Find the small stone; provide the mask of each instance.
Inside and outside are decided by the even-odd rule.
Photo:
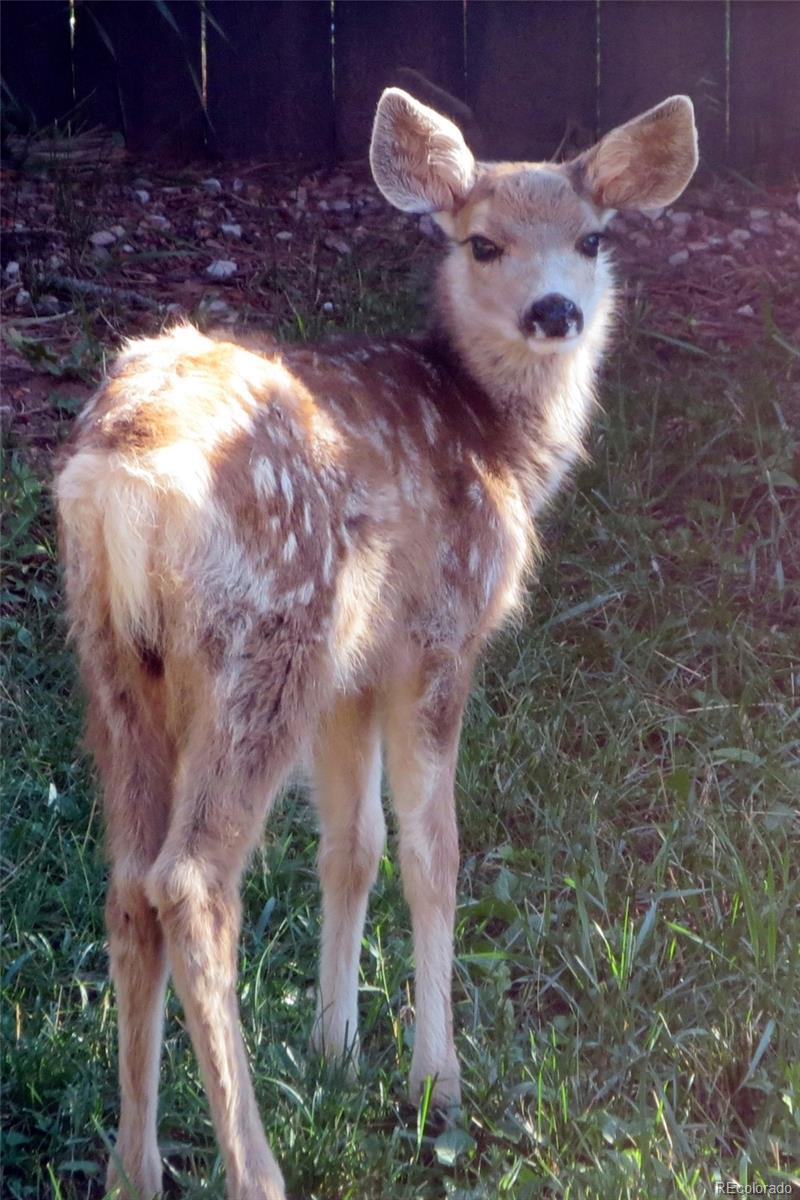
[[[25,289],[21,289],[16,293],[15,300],[15,308],[21,312],[29,311],[31,308],[31,294]]]
[[[318,207],[320,211],[327,212],[329,207],[327,201],[323,200],[318,201]]]
[[[666,214],[668,220],[669,220],[675,225],[688,225],[692,218],[690,213],[683,211],[671,211]]]
[[[689,260],[689,251],[686,249],[682,249],[672,254],[668,259],[669,265],[677,266]]]
[[[151,227],[160,230],[165,231],[172,228],[171,222],[164,216],[160,214],[153,214],[148,217],[148,221]]]
[[[692,252],[699,252],[709,249],[709,242],[705,241],[692,241],[687,244],[687,249]]]
[[[59,300],[53,294],[46,294],[39,297],[35,305],[37,315],[52,316],[59,314],[62,310],[62,306]]]
[[[324,239],[324,245],[342,255],[349,255],[352,251],[350,244],[342,238],[334,235],[330,235]]]
[[[134,197],[143,205],[149,204],[150,199],[150,193],[145,189],[135,189],[133,193]]]
[[[161,188],[162,194],[166,196],[173,196],[181,194],[181,188],[176,186],[165,186]]]
[[[202,181],[201,185],[204,190],[210,194],[217,195],[221,193],[222,189],[222,183],[217,179],[212,177]]]
[[[6,266],[3,273],[5,278],[8,283],[13,283],[20,279],[20,264],[16,261],[10,261]]]
[[[744,304],[736,310],[736,314],[747,317],[751,317],[755,316],[753,307],[749,304]]]
[[[92,246],[97,247],[107,247],[114,244],[117,239],[116,235],[110,230],[100,230],[90,235],[89,240]]]
[[[279,241],[286,242],[291,241],[293,237],[293,233],[291,231],[283,230],[275,234],[275,239]]]
[[[750,223],[750,228],[752,232],[762,235],[773,232],[773,226],[771,221],[767,219],[762,220],[752,220]]]
[[[218,321],[229,324],[235,322],[238,316],[238,312],[225,301],[221,299],[212,299],[202,303],[201,308],[205,315]]]
[[[58,271],[64,266],[64,260],[59,254],[52,254],[48,260],[48,268],[52,271]]]
[[[769,217],[770,214],[768,209],[757,207],[749,209],[749,215],[751,219],[757,221]]]
[[[348,212],[352,209],[351,201],[344,199],[333,200],[331,204],[332,211],[340,213],[344,212]]]
[[[224,223],[220,225],[220,232],[226,237],[234,239],[241,239],[242,235],[242,228],[240,224],[236,223]]]
[[[129,254],[134,252],[134,248],[131,244],[126,242],[127,243],[122,244],[120,248],[122,253]]]
[[[226,280],[235,275],[238,269],[236,261],[230,260],[214,260],[206,269],[206,274],[215,279],[222,280]]]
[[[111,231],[117,239],[124,238],[126,232],[125,228],[121,225],[118,224],[111,227]]]
[[[322,311],[327,314],[331,314],[334,310],[334,306],[331,301],[327,301],[322,304]]]
[[[232,183],[232,189],[234,193],[238,194],[244,189],[244,184],[241,178],[235,177]]]
[[[740,248],[747,241],[751,239],[752,235],[749,230],[738,228],[734,228],[728,235],[728,243],[735,248]]]
[[[107,248],[103,246],[98,246],[92,248],[92,257],[95,263],[102,266],[109,264],[112,260],[112,256]]]

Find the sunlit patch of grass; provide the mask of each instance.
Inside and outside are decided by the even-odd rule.
[[[797,796],[800,792],[797,602],[798,487],[779,347],[743,362],[658,358],[636,341],[609,369],[591,463],[547,520],[547,555],[523,622],[500,637],[484,660],[468,712],[458,778],[462,855],[454,996],[465,1087],[462,1121],[455,1129],[420,1128],[404,1097],[414,1027],[407,1021],[412,969],[409,923],[392,855],[381,864],[362,956],[363,1057],[357,1084],[308,1056],[319,910],[305,798],[292,792],[275,812],[246,884],[241,987],[242,1012],[264,1119],[294,1196],[314,1200],[486,1199],[708,1197],[716,1180],[771,1184],[795,1178],[800,1154],[800,945]],[[3,629],[7,652],[4,808],[4,1194],[15,1198],[101,1196],[104,1138],[112,1137],[117,1111],[113,999],[106,977],[102,908],[104,870],[94,784],[79,748],[79,712],[71,656],[64,648],[48,491],[17,452],[6,470]],[[177,1002],[170,997],[162,1081],[161,1138],[172,1195],[222,1197],[224,1181],[202,1091]],[[412,322],[409,301],[386,301],[398,285],[376,273],[341,278],[354,300],[352,328],[379,332]],[[284,336],[312,337],[324,330],[316,297],[298,292],[288,307]]]

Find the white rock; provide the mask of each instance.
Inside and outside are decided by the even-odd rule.
[[[237,194],[241,192],[244,188],[244,184],[241,178],[235,177],[232,183],[232,187],[233,191]]]
[[[134,247],[129,243],[123,243],[120,248],[123,253],[129,254],[134,252]]]
[[[692,219],[690,213],[683,211],[674,211],[670,210],[666,215],[671,222],[676,225],[688,225]]]
[[[52,254],[48,260],[48,268],[52,271],[58,271],[64,266],[64,260],[57,254]]]
[[[6,266],[3,274],[7,282],[12,283],[17,281],[20,277],[20,264],[16,261],[11,261]]]
[[[54,316],[62,311],[62,307],[58,299],[53,294],[46,294],[39,297],[35,305],[37,315],[50,316]]]
[[[164,216],[160,214],[153,214],[147,218],[150,226],[156,229],[164,231],[172,228],[171,222]]]
[[[286,242],[290,241],[293,237],[293,233],[291,231],[283,230],[275,234],[275,239],[279,241]]]
[[[202,188],[210,194],[217,195],[222,192],[222,184],[217,178],[207,178],[201,182]]]
[[[30,308],[31,304],[31,297],[29,292],[25,289],[21,289],[16,293],[15,300],[15,307],[17,310],[24,311]]]
[[[111,227],[111,231],[115,236],[117,238],[124,238],[126,232],[125,228],[121,225],[118,224]]]
[[[115,243],[117,239],[115,233],[110,230],[100,230],[90,235],[89,240],[94,247],[107,247]]]
[[[679,265],[685,262],[689,259],[689,251],[686,249],[682,249],[672,254],[668,259],[669,265]]]
[[[242,228],[240,224],[236,223],[224,223],[220,225],[220,231],[224,236],[235,239],[241,239],[242,235]]]
[[[330,235],[324,239],[324,245],[329,248],[334,250],[342,255],[349,255],[352,251],[351,246],[344,239],[334,235]]]
[[[134,197],[143,205],[149,203],[150,199],[150,193],[144,189],[136,189],[133,193]]]
[[[206,274],[215,279],[222,280],[226,280],[235,275],[238,269],[237,263],[232,260],[214,260],[206,269]]]
[[[734,246],[738,243],[743,243],[751,239],[752,235],[749,230],[741,228],[734,228],[728,235],[728,242]]]
[[[762,220],[770,215],[769,210],[764,208],[754,207],[749,210],[749,215],[752,220]]]
[[[736,310],[737,315],[749,317],[754,317],[754,311],[753,307],[749,304],[745,304],[740,307]]]
[[[351,210],[352,206],[350,201],[345,199],[340,199],[332,201],[331,206],[332,211],[341,213],[342,212],[348,212]]]
[[[334,306],[331,301],[327,301],[322,304],[322,311],[327,314],[331,314],[334,310]]]
[[[698,252],[707,250],[709,247],[709,242],[705,241],[692,241],[687,244],[687,249],[692,252]]]

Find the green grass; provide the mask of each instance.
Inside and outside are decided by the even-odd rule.
[[[465,1091],[462,1123],[454,1130],[422,1128],[404,1100],[413,1026],[408,1023],[412,969],[409,923],[393,858],[385,857],[373,898],[362,959],[363,1062],[356,1085],[308,1056],[319,914],[312,837],[304,798],[291,793],[273,816],[246,884],[241,983],[243,1019],[266,1126],[295,1198],[335,1200],[708,1198],[716,1181],[800,1185],[800,943],[797,798],[800,792],[797,488],[785,384],[794,355],[769,340],[746,358],[701,359],[634,330],[609,369],[592,462],[546,522],[547,557],[524,620],[496,641],[479,671],[464,734],[458,784],[462,850],[454,998]],[[90,770],[79,749],[79,709],[70,654],[64,649],[48,494],[20,451],[12,453],[5,475],[4,630],[7,651],[3,935],[4,1138],[2,1191],[8,1197],[98,1197],[116,1110],[114,1004],[106,975],[100,818]],[[173,1195],[221,1198],[224,1181],[198,1075],[175,999],[170,998],[162,1082],[161,1139]],[[355,281],[360,327],[388,328],[412,318]],[[293,336],[317,328],[299,298]]]

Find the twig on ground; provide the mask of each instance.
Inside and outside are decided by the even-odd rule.
[[[46,286],[75,294],[104,299],[115,300],[138,307],[160,312],[164,310],[164,305],[138,292],[128,289],[117,288],[67,276],[54,274],[43,277],[41,282]]]

